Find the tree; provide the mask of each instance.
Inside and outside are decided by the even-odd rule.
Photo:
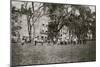
[[[48,9],[49,16],[51,20],[52,21],[48,23],[48,38],[52,40],[54,43],[57,42],[59,34],[60,29],[62,28],[64,24],[62,23],[64,23],[64,19],[65,15],[63,14],[65,14],[63,10],[64,5],[63,7],[63,5],[53,4],[49,4],[47,5]]]
[[[12,38],[12,42],[18,42],[20,39],[19,29],[20,31],[22,28],[20,24],[20,20],[18,20],[18,17],[20,17],[19,13],[16,9],[15,11],[16,7],[12,7],[12,11],[11,18],[12,18],[11,23],[12,21],[11,26],[11,30]],[[17,37],[17,41],[16,39]],[[15,39],[15,37],[16,37],[16,38]]]
[[[95,22],[93,23],[93,21],[95,21],[95,19],[93,19],[93,14],[91,13],[91,9],[89,8],[89,6],[72,6],[75,10],[78,10],[80,15],[78,16],[78,19],[76,18],[76,16],[74,16],[75,19],[74,19],[75,23],[78,23],[79,22],[79,24],[74,25],[76,27],[75,30],[77,31],[75,33],[78,36],[78,39],[83,39],[84,40],[87,35],[87,33],[90,30],[92,31],[92,29],[93,27],[91,25],[93,25],[94,24],[94,26],[95,26]],[[93,31],[95,33],[95,31]],[[90,25],[90,24],[92,24]],[[95,27],[94,28],[95,29]],[[78,25],[78,26],[77,26]]]
[[[25,2],[24,5],[25,6],[23,10],[23,4],[22,7],[22,11],[21,11],[23,15],[24,13],[27,17],[27,21],[28,29],[29,39],[30,43],[32,39],[32,27],[34,31],[33,32],[33,38],[35,38],[35,25],[34,27],[35,21],[36,23],[38,19],[42,16],[42,12],[43,8],[42,9],[43,5],[44,4],[39,3],[41,4],[39,5],[37,10],[34,9],[34,2],[31,3],[31,7],[28,8],[28,6],[27,8],[28,2]],[[32,19],[32,23],[31,21]]]
[[[57,38],[59,34],[59,32],[64,25],[68,27],[71,35],[72,34],[73,34],[77,36],[79,40],[84,40],[87,35],[88,30],[92,30],[92,32],[94,32],[93,34],[95,35],[95,18],[93,18],[93,14],[91,12],[91,8],[90,10],[89,6],[84,6],[74,5],[62,5],[54,4],[51,4],[47,5],[49,9],[48,8],[49,14],[49,16],[51,20],[51,22],[49,22],[48,31],[48,37],[51,38],[52,42],[54,37],[55,38],[57,39]],[[71,9],[68,13],[68,8],[72,8]],[[65,7],[67,6],[67,8]],[[90,24],[91,22],[91,26]],[[89,20],[90,19],[92,20]]]

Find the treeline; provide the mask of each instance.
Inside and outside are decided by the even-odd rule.
[[[72,34],[77,36],[78,38],[78,40],[84,40],[87,36],[88,38],[87,34],[90,33],[92,34],[92,39],[96,39],[96,13],[91,11],[93,10],[90,9],[90,6],[78,5],[70,5],[58,4],[42,3],[38,3],[41,5],[39,5],[37,10],[33,9],[35,8],[34,2],[31,3],[31,7],[28,8],[28,2],[25,2],[25,3],[21,5],[21,9],[16,10],[16,7],[12,7],[12,13],[15,14],[13,13],[17,12],[21,15],[24,14],[28,17],[27,18],[28,31],[29,37],[30,42],[32,39],[32,27],[34,31],[33,35],[34,33],[34,39],[35,37],[35,29],[34,22],[35,24],[37,20],[44,15],[47,15],[50,19],[52,21],[48,22],[48,31],[47,36],[48,34],[48,39],[52,40],[53,42],[55,37],[56,40],[54,41],[58,41],[59,33],[61,29],[65,26],[68,27],[70,36]],[[17,19],[12,17],[14,21],[15,20]],[[30,20],[32,19],[32,25],[30,21]]]

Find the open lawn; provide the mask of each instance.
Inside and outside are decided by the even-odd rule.
[[[70,62],[80,62],[85,61],[83,62],[88,61],[95,61],[96,59],[96,45],[95,41],[90,41],[92,42],[87,42],[87,44],[80,44],[76,45],[72,44],[64,45],[48,45],[45,43],[44,42],[43,47],[41,44],[37,44],[35,47],[34,44],[30,44],[30,43],[22,45],[21,44],[13,43],[12,44],[12,64],[15,65],[23,65],[36,64],[40,64],[55,63],[60,63],[67,62],[65,63]]]

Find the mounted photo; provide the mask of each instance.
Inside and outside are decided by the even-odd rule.
[[[40,2],[32,1],[20,1],[14,0],[16,1],[11,1],[11,21],[10,25],[11,45],[11,65],[12,67],[19,66],[41,65],[48,64],[71,63],[82,62],[87,62],[96,61],[96,6],[94,5],[87,5],[71,4],[53,3]]]

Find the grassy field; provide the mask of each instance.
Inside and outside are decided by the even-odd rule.
[[[96,59],[96,45],[95,41],[90,41],[92,42],[87,42],[87,44],[82,45],[84,44],[73,45],[75,44],[61,45],[48,45],[45,43],[44,42],[43,47],[41,44],[37,44],[35,47],[34,44],[30,44],[30,43],[22,45],[20,44],[12,43],[12,64],[15,65],[23,65],[36,64],[40,64],[55,63],[60,63],[67,62],[65,63],[70,62],[80,62],[84,61],[82,62],[89,61],[95,61]]]

